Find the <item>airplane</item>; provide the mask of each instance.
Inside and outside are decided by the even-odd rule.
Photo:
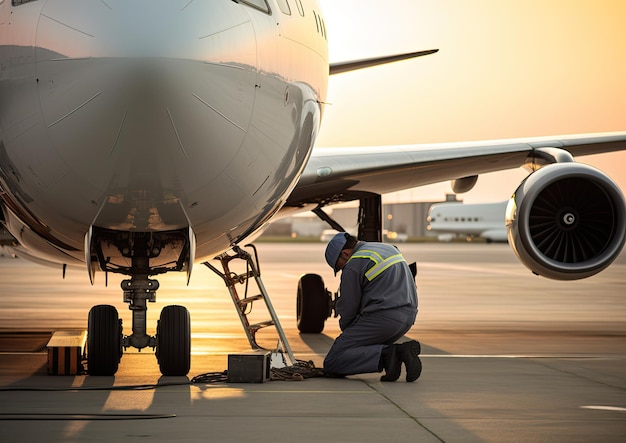
[[[506,242],[508,238],[507,230],[505,224],[505,213],[508,201],[493,203],[464,204],[459,202],[433,204],[429,210],[427,230],[431,232],[438,232],[440,239],[451,239],[458,234],[465,235],[470,240],[474,237],[484,238],[488,243],[495,242]]]
[[[204,264],[223,278],[253,349],[259,349],[254,333],[271,324],[279,331],[283,355],[295,360],[277,318],[260,324],[249,324],[245,312],[256,297],[239,297],[236,285],[254,279],[270,309],[258,268],[258,256],[243,249],[275,218],[310,209],[333,228],[343,230],[322,208],[345,201],[359,201],[359,239],[382,240],[381,194],[452,179],[454,192],[469,191],[480,174],[527,165],[533,171],[521,184],[508,207],[506,222],[513,251],[531,271],[549,278],[566,280],[590,277],[610,265],[624,246],[626,207],[622,193],[611,179],[597,169],[574,162],[574,156],[626,149],[626,132],[494,141],[367,148],[314,148],[325,107],[329,76],[423,56],[436,57],[434,49],[329,64],[325,19],[317,0],[80,0],[0,0],[0,201],[3,223],[18,245],[6,247],[19,256],[64,270],[74,265],[85,269],[93,285],[96,273],[127,275],[120,287],[132,313],[132,334],[125,335],[116,307],[98,303],[89,311],[87,329],[87,372],[91,375],[115,375],[125,348],[153,348],[163,375],[186,375],[190,367],[190,318],[187,308],[175,305],[163,308],[154,337],[146,333],[147,302],[155,302],[159,283],[154,277],[168,272],[185,272],[189,280],[194,264]],[[319,332],[333,307],[331,297],[319,275],[306,273],[298,282],[298,327],[301,332]],[[230,270],[231,261],[247,264],[247,272],[238,274]]]

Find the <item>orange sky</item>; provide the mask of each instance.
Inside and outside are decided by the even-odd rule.
[[[331,61],[336,61],[433,48],[440,48],[438,54],[411,61],[331,77],[328,102],[317,146],[362,146],[511,138],[626,130],[626,26],[626,0],[531,0],[520,2],[499,0],[445,1],[399,0],[321,0],[328,30]],[[525,175],[523,169],[482,176],[474,190],[461,197],[467,202],[492,201],[507,199]],[[584,158],[579,161],[597,166],[615,179],[622,190],[626,190],[626,156],[625,152]],[[436,185],[387,197],[385,201],[424,200],[442,198],[449,185]]]

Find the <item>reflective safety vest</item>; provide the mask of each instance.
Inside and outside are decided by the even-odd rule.
[[[370,281],[374,280],[378,276],[384,271],[395,264],[407,261],[403,257],[400,253],[385,258],[378,252],[371,250],[359,250],[353,254],[348,261],[357,258],[364,259],[368,259],[374,262],[374,266],[365,273],[365,277]]]

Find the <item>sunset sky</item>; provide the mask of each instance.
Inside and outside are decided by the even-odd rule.
[[[367,146],[513,138],[626,130],[626,0],[531,0],[520,2],[511,0],[433,1],[409,0],[321,0],[327,26],[331,62],[435,48],[441,49],[438,54],[367,70],[334,76],[330,80],[328,101],[317,146]],[[462,197],[467,203],[506,200],[526,174],[522,169],[486,175],[480,178],[476,188]],[[579,158],[605,171],[626,191],[626,152]],[[445,183],[385,197],[386,202],[441,199],[450,189]]]

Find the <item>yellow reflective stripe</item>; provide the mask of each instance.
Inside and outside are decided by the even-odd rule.
[[[353,258],[365,258],[374,261],[377,265],[379,262],[384,260],[382,256],[378,253],[376,251],[366,250],[361,250],[363,251],[359,251],[351,256],[350,260]]]
[[[368,280],[371,281],[379,275],[385,270],[391,266],[395,264],[400,263],[405,261],[401,254],[399,254],[389,257],[382,262],[376,265],[370,269],[368,271],[365,275]]]
[[[365,277],[370,281],[371,281],[392,265],[405,261],[401,254],[397,254],[384,259],[378,252],[370,250],[361,250],[354,254],[350,259],[357,258],[367,259],[371,260],[376,264],[366,272]]]

